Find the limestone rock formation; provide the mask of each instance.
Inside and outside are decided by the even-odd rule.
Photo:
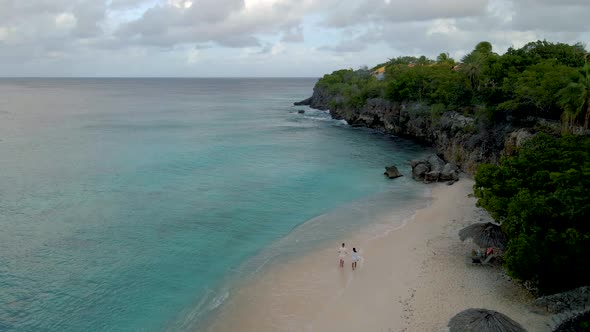
[[[506,121],[491,123],[479,122],[473,117],[457,111],[450,110],[438,115],[431,112],[431,106],[417,102],[394,102],[380,98],[369,98],[361,108],[355,108],[343,105],[341,96],[320,85],[315,85],[312,97],[295,104],[299,105],[308,105],[313,108],[328,111],[333,118],[346,120],[352,127],[369,127],[385,133],[408,138],[432,145],[438,154],[446,160],[452,162],[463,171],[469,174],[474,174],[478,165],[482,163],[497,163],[503,155],[510,155],[538,131],[544,131],[548,129],[559,132],[559,122],[533,118],[517,124]],[[424,171],[422,166],[412,176],[423,181],[426,173],[433,170]],[[441,170],[433,169],[441,172],[439,181],[450,176]]]
[[[397,178],[403,176],[399,171],[395,165],[390,166],[384,168],[387,170],[383,173],[389,178],[392,179]]]
[[[457,165],[453,163],[445,163],[440,157],[435,154],[433,154],[422,160],[413,160],[409,162],[412,168],[412,177],[416,180],[423,181],[427,183],[443,181],[457,181],[459,178],[459,169]]]
[[[533,304],[538,307],[545,309],[549,313],[557,314],[569,312],[584,312],[590,310],[590,286],[584,286],[569,291],[541,297],[536,299]]]
[[[427,162],[430,166],[430,171],[438,172],[442,172],[445,165],[445,162],[439,157],[435,154],[431,154],[427,159]]]
[[[294,105],[297,106],[306,105],[310,105],[311,103],[311,101],[313,97],[309,97],[311,98],[308,98],[304,100],[299,102],[295,102]]]
[[[451,162],[445,164],[441,172],[439,180],[442,181],[457,181],[459,178],[459,169],[457,165]]]
[[[517,149],[523,146],[527,141],[531,139],[533,135],[525,128],[522,128],[513,132],[508,135],[505,141],[504,154],[507,155],[513,155]]]
[[[418,162],[414,164],[416,165],[412,165],[412,175],[413,179],[418,180],[424,180],[426,173],[430,170],[428,165],[424,162]]]
[[[424,182],[427,183],[438,182],[440,177],[440,172],[435,170],[433,171],[431,171],[425,174]]]

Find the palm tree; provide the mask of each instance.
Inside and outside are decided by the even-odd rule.
[[[450,57],[449,53],[440,53],[437,57],[436,61],[437,61],[438,64],[442,64],[449,65],[452,67],[455,65],[455,61],[454,59]]]
[[[494,54],[492,51],[492,46],[488,41],[483,41],[478,43],[473,51],[462,58],[463,65],[463,72],[465,72],[471,83],[472,90],[477,91],[481,88],[480,76],[484,66],[489,57]]]
[[[466,56],[462,59],[463,65],[461,70],[466,74],[469,79],[473,91],[478,91],[480,87],[480,78],[483,67],[487,58],[485,54],[475,51]]]
[[[585,112],[584,117],[584,128],[588,129],[590,117],[590,64],[586,63],[581,70],[579,76],[565,87],[558,92],[558,103],[564,110],[562,115],[562,119],[567,130],[571,129],[580,115]]]
[[[475,50],[476,51],[480,53],[487,54],[491,54],[492,52],[492,45],[491,43],[486,41],[481,41],[483,42],[480,42],[476,45]]]
[[[450,58],[450,57],[449,53],[440,53],[437,57],[437,62],[444,62],[449,60]]]

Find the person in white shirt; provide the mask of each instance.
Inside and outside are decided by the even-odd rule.
[[[357,266],[357,262],[360,261],[360,256],[357,251],[356,248],[352,248],[353,252],[351,254],[352,265],[352,269],[353,271],[355,270]]]
[[[342,243],[342,245],[338,250],[340,260],[339,263],[340,268],[343,268],[344,264],[344,258],[347,256],[348,252],[345,246],[345,243]]]

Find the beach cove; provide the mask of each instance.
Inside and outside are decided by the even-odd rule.
[[[590,332],[590,57],[588,20],[590,1],[465,1],[121,0],[0,0],[0,293],[0,332],[359,332]]]
[[[473,180],[464,178],[452,186],[441,184],[432,185],[432,204],[419,210],[406,224],[377,236],[372,232],[360,232],[342,240],[350,249],[357,244],[364,258],[358,270],[351,271],[349,259],[342,270],[338,268],[336,250],[339,244],[335,241],[323,249],[275,265],[241,287],[221,309],[207,331],[426,331],[445,331],[449,319],[457,313],[467,308],[485,308],[499,311],[511,317],[531,331],[551,331],[548,317],[532,312],[528,304],[534,299],[530,294],[504,276],[501,269],[470,264],[466,256],[472,246],[469,242],[461,243],[457,234],[460,229],[472,223],[489,219],[488,214],[475,206],[475,198],[471,197]]]
[[[3,167],[0,177],[0,331],[187,331],[199,329],[226,300],[233,298],[235,283],[257,277],[266,267],[319,250],[325,243],[358,232],[381,215],[396,211],[402,221],[424,204],[426,187],[412,180],[407,167],[400,170],[407,175],[392,182],[383,176],[384,165],[401,165],[430,152],[426,147],[368,129],[351,129],[345,122],[332,119],[327,112],[290,105],[310,93],[316,79],[0,79],[0,157]]]
[[[458,240],[458,230],[472,223],[490,220],[470,196],[474,182],[466,176],[452,186],[413,181],[408,161],[431,154],[433,149],[368,128],[351,128],[346,121],[333,119],[328,112],[302,106],[292,107],[289,102],[307,96],[314,79],[227,79],[201,80],[145,79],[34,79],[17,81],[4,80],[0,90],[4,95],[1,149],[5,168],[1,176],[0,221],[3,227],[0,244],[2,250],[0,330],[28,331],[32,330],[89,331],[187,331],[333,331],[400,331],[443,330],[451,316],[466,308],[483,307],[502,312],[532,331],[549,331],[546,317],[530,313],[526,304],[532,299],[523,289],[507,280],[499,269],[468,264],[466,257],[473,247]],[[348,260],[344,270],[338,269],[337,249],[341,242],[359,248],[364,260],[353,274]],[[392,181],[383,176],[384,166],[397,165],[403,176]],[[26,98],[34,92],[38,99]]]

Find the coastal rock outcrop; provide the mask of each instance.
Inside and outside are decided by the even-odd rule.
[[[552,322],[555,327],[554,331],[579,331],[576,329],[570,329],[571,326],[575,326],[575,323],[586,320],[590,315],[590,286],[584,286],[568,291],[537,298],[532,304],[543,313],[548,313],[552,315]]]
[[[534,136],[525,128],[521,128],[509,134],[505,140],[504,155],[513,155],[517,149],[521,147],[529,140]]]
[[[440,173],[443,169],[445,165],[445,163],[441,158],[434,154],[432,154],[426,160],[430,167],[430,171]]]
[[[305,105],[322,110],[328,110],[333,118],[346,120],[348,124],[354,127],[366,127],[373,128],[385,133],[408,138],[431,145],[435,148],[437,153],[468,174],[473,174],[480,163],[497,163],[503,155],[509,155],[536,133],[547,128],[559,127],[558,120],[554,123],[547,120],[533,118],[517,125],[508,121],[500,122],[486,122],[452,109],[442,113],[433,112],[431,106],[416,102],[394,102],[380,98],[367,99],[361,109],[343,105],[342,97],[319,85],[315,85],[312,97],[295,104]],[[449,168],[445,174],[436,164],[434,169],[424,170],[424,166],[413,170],[413,177],[423,180],[428,172],[437,171],[441,174],[432,173],[428,175],[429,181],[437,177],[440,182],[452,176],[453,171]]]
[[[584,325],[588,326],[587,325],[590,320],[590,311],[577,314],[572,317],[568,318],[560,323],[552,332],[569,332],[586,331],[581,329]]]
[[[410,164],[412,168],[412,177],[416,180],[428,183],[442,181],[457,181],[459,178],[459,169],[457,165],[451,162],[446,163],[438,156],[433,154],[424,159],[418,159],[410,161]]]
[[[384,175],[391,179],[397,178],[403,176],[399,171],[395,165],[391,165],[393,166],[389,166],[385,167],[385,170]]]
[[[429,166],[423,161],[421,161],[412,166],[412,175],[413,179],[418,180],[424,180],[425,177],[427,172],[429,172]]]
[[[440,177],[440,172],[436,171],[431,171],[427,173],[426,173],[424,178],[424,182],[427,183],[438,182]]]
[[[447,163],[446,163],[441,172],[440,176],[440,180],[443,181],[457,181],[459,177],[458,178],[459,173],[459,169],[457,165],[451,162]]]
[[[557,314],[569,312],[582,312],[590,310],[590,286],[584,286],[568,291],[551,295],[541,297],[536,299],[533,304],[538,307],[545,309],[549,313]]]
[[[295,102],[294,104],[295,106],[310,105],[311,103],[312,97],[308,98],[304,100],[299,102]]]

